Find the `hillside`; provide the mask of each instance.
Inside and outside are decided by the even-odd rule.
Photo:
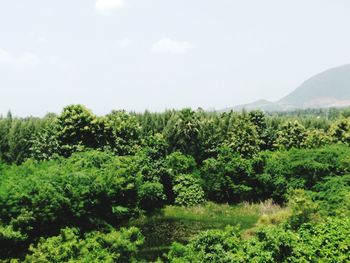
[[[331,105],[337,106],[338,102],[340,107],[347,102],[350,104],[350,65],[346,65],[334,68],[333,68],[316,75],[317,76],[312,77],[306,81],[294,91],[279,101],[278,104],[287,104],[302,108],[315,106],[324,107]]]
[[[236,106],[232,109],[236,110],[247,109],[247,110],[258,109],[269,111],[281,111],[293,109],[318,108],[341,107],[350,106],[350,64],[330,69],[316,75],[307,80],[303,83],[294,91],[277,102],[271,102],[263,100],[249,104]]]

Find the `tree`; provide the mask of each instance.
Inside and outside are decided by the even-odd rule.
[[[294,121],[294,122],[289,121],[285,123],[284,123],[278,133],[278,138],[277,136],[276,144],[277,148],[283,149],[300,148],[304,147],[306,138],[307,136],[306,130],[298,121]]]
[[[164,131],[164,135],[169,145],[171,151],[179,151],[185,154],[194,156],[194,157],[198,156],[199,148],[199,132],[201,128],[200,120],[198,116],[195,112],[190,109],[184,109],[179,112],[172,117],[169,121]]]
[[[350,145],[350,118],[342,118],[331,125],[330,132],[329,132],[331,137],[334,142],[340,142]]]
[[[107,115],[105,119],[106,126],[105,131],[106,135],[105,136],[109,147],[114,152],[119,155],[131,155],[136,153],[138,147],[141,143],[141,127],[137,121],[135,117],[132,116],[124,111],[114,111]]]
[[[226,148],[222,148],[220,153],[217,158],[211,158],[204,161],[201,173],[202,178],[205,183],[203,186],[207,197],[211,200],[219,202],[237,202],[245,200],[249,200],[253,198],[252,193],[251,176],[252,170],[251,161],[244,159],[239,155]]]
[[[32,145],[30,149],[31,155],[35,160],[49,160],[61,154],[61,146],[62,146],[58,139],[57,130],[55,123],[50,123],[37,134],[33,137]]]
[[[267,124],[266,117],[264,113],[260,111],[252,111],[248,113],[248,115],[249,119],[252,124],[255,125],[256,129],[258,133],[259,134],[263,134],[264,130],[267,128]]]
[[[8,162],[10,161],[10,157],[8,156],[9,152],[9,147],[10,149],[9,142],[9,132],[11,128],[12,122],[12,115],[9,111],[6,118],[0,118],[0,160],[2,160]]]
[[[252,123],[249,118],[246,114],[244,114],[237,116],[234,121],[231,129],[229,132],[229,137],[225,144],[234,151],[238,153],[244,157],[251,157],[255,155],[259,152],[261,143],[257,130],[256,126]]]
[[[224,140],[224,136],[222,136],[220,128],[220,120],[221,119],[212,117],[213,118],[208,118],[204,117],[201,121],[201,128],[199,134],[199,158],[196,158],[201,162],[208,158],[215,157],[218,153],[218,149],[222,144]]]
[[[30,160],[20,166],[16,166],[3,172],[5,180],[0,180],[0,220],[2,224],[12,226],[14,231],[19,231],[28,237],[30,242],[46,233],[54,233],[63,227],[70,226],[78,227],[83,230],[98,226],[117,225],[139,212],[138,202],[140,190],[139,189],[135,159],[131,157],[116,157],[109,153],[94,151],[80,153],[75,153],[69,158],[37,163]]]
[[[97,118],[92,112],[82,105],[71,105],[64,108],[62,113],[58,117],[55,124],[57,135],[57,139],[61,146],[61,155],[66,156],[70,156],[73,152],[77,151],[81,151],[86,148],[98,148],[98,143],[96,134],[98,126],[97,125]]]
[[[306,148],[318,148],[331,144],[331,140],[332,140],[330,136],[326,134],[323,130],[318,130],[314,129],[316,130],[307,130],[307,132],[304,144]]]
[[[33,139],[36,135],[41,129],[41,121],[37,119],[31,118],[27,118],[25,119],[14,119],[8,134],[8,143],[9,147],[8,151],[8,157],[10,161],[14,163],[19,164],[26,160],[27,158],[31,157],[31,153],[30,149],[31,149],[33,143]]]

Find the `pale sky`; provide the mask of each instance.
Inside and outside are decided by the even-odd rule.
[[[29,0],[0,0],[0,114],[4,114],[10,109],[17,116],[42,116],[48,112],[60,112],[64,105],[82,103],[98,114],[105,114],[114,109],[162,111],[171,108],[196,107],[220,109],[261,99],[276,100],[286,95],[311,76],[329,68],[350,63],[350,0]]]

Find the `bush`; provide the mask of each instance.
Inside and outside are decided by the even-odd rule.
[[[19,248],[17,247],[23,246],[23,242],[27,240],[27,236],[23,235],[20,231],[15,231],[12,226],[1,226],[0,224],[0,259],[4,259],[10,256],[12,252],[17,251],[15,250]]]
[[[140,187],[139,191],[140,207],[145,210],[147,211],[151,211],[158,208],[162,207],[162,206],[166,200],[166,197],[164,193],[164,188],[162,184],[157,182],[144,182]]]
[[[191,156],[182,154],[181,152],[176,152],[172,153],[166,157],[165,162],[166,167],[173,176],[175,179],[177,175],[184,174],[191,174],[195,172],[196,170],[197,165],[194,158]]]
[[[254,199],[253,194],[251,180],[252,166],[250,160],[244,159],[237,154],[234,154],[230,151],[223,151],[218,157],[205,160],[201,172],[204,183],[204,189],[207,196],[210,200],[221,202],[236,202]]]
[[[238,251],[239,249],[241,240],[235,229],[231,227],[227,227],[224,231],[218,230],[214,230],[206,231],[200,234],[194,239],[186,246],[176,243],[173,244],[167,256],[168,262],[181,263],[186,263],[184,262],[193,263],[201,262],[203,263],[220,262],[224,263],[235,262],[243,262],[243,255],[239,255]]]
[[[194,206],[196,205],[204,202],[204,192],[200,184],[198,179],[194,178],[193,175],[180,175],[175,179],[174,192],[176,197],[175,198],[175,203],[176,205],[185,206]]]
[[[291,192],[289,199],[288,206],[289,207],[291,211],[291,215],[287,221],[290,225],[292,229],[298,229],[302,224],[310,222],[316,217],[317,206],[312,200],[305,190],[298,189]]]
[[[39,243],[35,246],[31,246],[29,253],[23,262],[39,262],[43,263],[60,262],[118,262],[122,263],[132,262],[138,249],[143,244],[144,239],[140,232],[137,228],[121,229],[119,232],[114,230],[108,233],[94,232],[85,235],[81,238],[80,238],[78,229],[67,228],[62,230],[59,236],[52,237],[45,239],[41,239]]]
[[[95,152],[89,153],[75,154],[69,159],[65,159],[40,163],[27,162],[20,166],[14,166],[6,170],[0,178],[0,220],[5,224],[9,224],[27,234],[30,240],[43,234],[54,233],[64,226],[76,226],[84,229],[108,223],[113,224],[118,224],[134,215],[137,210],[138,193],[134,168],[134,160],[130,157],[114,157],[105,153]]]
[[[305,261],[314,262],[350,262],[350,241],[349,237],[350,229],[350,219],[348,218],[341,219],[333,218],[329,218],[324,222],[317,224],[312,223],[303,225],[298,232],[300,240],[301,246],[295,256],[295,261],[304,259]]]
[[[313,194],[313,198],[319,203],[320,213],[327,216],[348,217],[350,214],[350,175],[346,175],[344,176],[338,176],[326,178],[324,181],[318,183],[314,188],[315,193]]]
[[[297,232],[281,227],[270,226],[262,228],[256,232],[255,236],[247,239],[242,238],[234,228],[229,227],[224,230],[214,230],[204,232],[194,239],[187,245],[173,244],[167,256],[167,262],[181,263],[210,262],[221,262],[225,263],[238,262],[325,262],[349,262],[350,258],[350,240],[348,237],[350,230],[350,218],[344,220],[340,219],[328,219],[322,223],[304,224]]]
[[[343,145],[333,145],[315,149],[293,149],[289,151],[273,152],[266,152],[259,155],[260,163],[257,165],[261,168],[257,169],[256,178],[260,181],[261,187],[267,191],[265,195],[269,196],[278,201],[285,201],[287,198],[286,194],[290,188],[295,189],[312,189],[317,183],[322,181],[325,177],[336,175],[343,175],[349,172],[349,162],[350,148]]]

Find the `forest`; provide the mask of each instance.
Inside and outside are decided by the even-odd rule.
[[[160,113],[115,111],[99,117],[83,105],[66,106],[59,115],[51,113],[42,118],[31,117],[19,118],[10,113],[0,118],[0,262],[155,262],[159,263],[216,262],[350,262],[350,109],[305,110],[273,113],[257,111],[227,112],[208,112],[201,109],[168,110]]]

